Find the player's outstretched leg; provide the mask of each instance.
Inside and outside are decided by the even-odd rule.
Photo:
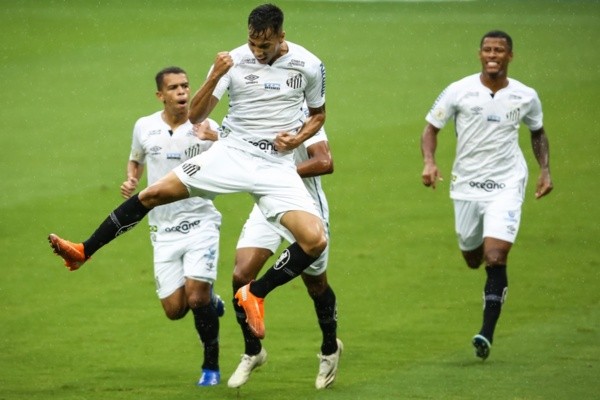
[[[88,260],[84,252],[84,245],[81,243],[74,243],[61,238],[53,233],[48,236],[48,240],[55,254],[59,255],[65,262],[66,267],[71,271],[77,270],[79,268]]]

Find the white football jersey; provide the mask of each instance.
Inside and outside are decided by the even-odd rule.
[[[212,140],[199,140],[193,131],[193,125],[188,121],[173,131],[170,127],[162,118],[162,110],[152,114],[138,119],[134,127],[131,151],[129,159],[145,165],[148,183],[150,185],[158,180],[184,161],[189,159],[207,150],[213,144]],[[157,207],[150,211],[148,217],[153,240],[156,240],[156,233],[161,239],[170,240],[175,240],[178,235],[186,234],[198,227],[200,220],[213,220],[220,225],[221,216],[210,200],[206,200],[199,197],[194,197]],[[218,124],[214,121],[209,119],[211,129],[217,130]]]
[[[518,142],[518,132],[521,120],[532,132],[543,127],[543,114],[540,100],[535,90],[513,79],[509,79],[508,86],[500,90],[492,96],[492,92],[481,83],[479,72],[451,84],[440,94],[425,119],[439,129],[443,128],[450,119],[454,119],[457,140],[456,153],[452,171],[452,180],[450,186],[450,195],[453,199],[468,200],[484,200],[501,193],[503,189],[523,185],[527,178],[527,166]]]
[[[213,93],[219,99],[227,92],[229,96],[229,109],[223,120],[219,133],[220,139],[229,146],[240,148],[266,158],[278,161],[293,161],[292,152],[279,153],[274,148],[273,141],[276,135],[281,132],[296,133],[305,121],[305,116],[301,109],[304,101],[311,107],[315,108],[323,105],[325,101],[325,69],[323,63],[314,55],[304,48],[288,41],[288,52],[279,58],[271,65],[260,64],[253,55],[247,44],[239,47],[230,52],[234,65],[219,81]]]

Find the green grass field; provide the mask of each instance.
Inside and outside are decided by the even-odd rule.
[[[600,102],[600,1],[485,1],[459,2],[277,1],[286,13],[287,40],[302,44],[320,56],[327,65],[327,126],[337,171],[325,179],[331,207],[332,239],[329,276],[339,302],[339,334],[346,345],[337,380],[332,390],[316,392],[314,386],[320,338],[312,306],[300,281],[294,281],[270,294],[266,304],[268,361],[240,391],[225,385],[244,348],[230,307],[221,322],[221,386],[196,388],[201,356],[191,317],[174,323],[165,318],[154,292],[151,251],[145,223],[101,250],[82,270],[70,274],[50,249],[45,238],[52,231],[73,240],[83,240],[119,202],[134,120],[161,108],[154,96],[153,74],[166,65],[180,65],[188,71],[194,89],[200,85],[216,53],[245,43],[247,13],[259,2],[237,1],[107,1],[13,0],[0,7],[1,146],[0,235],[0,400],[209,399],[593,399],[600,392],[600,209],[594,177],[600,166],[597,106]],[[531,171],[520,234],[509,260],[510,293],[501,318],[490,358],[484,364],[474,357],[469,338],[479,329],[484,272],[467,270],[456,246],[447,182],[434,191],[422,187],[419,140],[427,110],[442,89],[452,81],[480,70],[477,51],[481,34],[496,27],[508,31],[516,42],[510,75],[537,89],[543,102],[556,192],[537,202],[532,195],[538,170],[524,129],[521,140]],[[244,194],[217,199],[224,218],[217,290],[229,299],[235,241],[252,201]],[[455,144],[452,126],[441,133],[437,161],[448,178]],[[212,117],[220,121],[225,109],[222,103]]]

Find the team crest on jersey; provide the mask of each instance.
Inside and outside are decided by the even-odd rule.
[[[189,163],[184,163],[182,166],[182,170],[189,176],[191,177],[192,176],[200,170],[202,168],[198,165]]]
[[[512,110],[506,114],[506,118],[511,121],[515,121],[515,122],[519,121],[520,117],[520,108],[515,108],[517,109]]]
[[[197,144],[192,145],[192,146],[185,150],[185,154],[187,158],[191,158],[201,153],[202,152],[201,145],[197,143]]]
[[[291,88],[296,89],[302,87],[303,78],[301,74],[297,73],[299,74],[295,74],[286,80],[286,85]]]

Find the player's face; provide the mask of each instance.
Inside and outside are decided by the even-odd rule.
[[[190,93],[189,83],[186,74],[180,73],[182,74],[166,74],[163,78],[163,84],[161,90],[157,92],[157,97],[163,102],[165,109],[174,114],[177,114],[185,112],[187,113]]]
[[[281,46],[284,40],[285,33],[277,34],[269,30],[269,31],[264,32],[257,35],[249,35],[248,40],[248,45],[254,56],[260,64],[271,64],[282,55]]]
[[[503,76],[507,76],[508,65],[512,59],[512,53],[505,38],[484,38],[479,53],[483,73],[491,77]]]

